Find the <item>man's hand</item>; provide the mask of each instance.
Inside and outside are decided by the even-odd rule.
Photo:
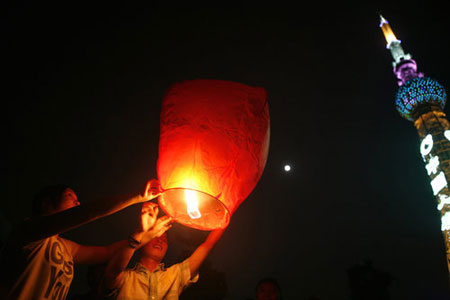
[[[163,216],[159,218],[158,218],[155,223],[153,227],[148,231],[151,231],[152,233],[152,238],[154,238],[161,237],[166,231],[172,227],[172,218],[168,216]]]
[[[146,232],[151,228],[154,226],[159,210],[157,204],[155,203],[150,202],[146,202],[142,204],[141,212],[141,216],[140,229],[142,232]]]
[[[160,237],[169,229],[172,227],[172,220],[173,219],[168,216],[162,216],[156,220],[154,226],[149,230],[142,235],[141,240],[141,245],[144,245],[151,241],[152,239]]]
[[[151,200],[159,196],[160,193],[162,192],[161,189],[159,181],[155,179],[151,179],[153,180],[148,181],[146,186],[144,194],[144,198],[148,198],[148,200]]]
[[[143,195],[138,195],[132,198],[131,199],[131,200],[133,204],[146,202],[151,200],[159,196],[162,192],[160,186],[159,181],[155,179],[151,179],[153,180],[148,181],[145,188],[144,193]]]
[[[141,214],[141,218],[140,227],[138,231],[134,233],[134,237],[143,245],[150,241],[151,239],[162,236],[166,231],[172,227],[172,219],[168,216],[163,216],[157,219],[157,217],[159,210],[157,204],[152,202],[146,202],[142,204]]]

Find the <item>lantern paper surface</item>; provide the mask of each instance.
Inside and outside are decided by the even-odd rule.
[[[163,192],[159,198],[160,207],[176,221],[187,226],[203,230],[210,230],[227,227],[232,214],[253,190],[263,172],[268,155],[270,124],[266,93],[263,88],[253,87],[234,82],[215,80],[193,80],[175,84],[168,90],[162,103],[159,151],[157,170]]]

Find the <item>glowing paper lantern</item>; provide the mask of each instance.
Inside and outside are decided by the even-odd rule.
[[[253,190],[263,172],[267,158],[269,143],[269,114],[266,93],[263,88],[252,87],[230,81],[210,80],[193,80],[175,84],[168,90],[162,103],[159,151],[157,170],[163,192],[159,198],[160,207],[176,221],[187,226],[203,230],[210,230],[227,227],[232,214]]]

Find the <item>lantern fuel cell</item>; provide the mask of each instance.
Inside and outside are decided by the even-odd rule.
[[[198,208],[198,199],[196,195],[196,192],[185,188],[184,193],[185,191],[185,196],[187,208],[186,210],[188,214],[191,219],[197,219],[201,217],[201,214]]]
[[[257,87],[252,87],[235,82],[216,80],[191,80],[172,85],[163,99],[160,122],[159,154],[157,168],[158,176],[163,192],[159,198],[159,204],[163,211],[175,221],[190,227],[203,230],[210,230],[227,227],[233,213],[252,191],[261,177],[267,160],[270,126],[268,106],[265,89]]]
[[[208,224],[212,223],[225,224],[229,221],[229,214],[225,205],[221,202],[207,194],[199,191],[183,188],[174,188],[163,191],[159,198],[159,202],[162,209],[176,221],[187,226],[200,229],[198,224]],[[195,204],[189,201],[193,199],[197,200]]]

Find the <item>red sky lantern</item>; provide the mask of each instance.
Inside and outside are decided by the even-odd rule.
[[[224,228],[228,225],[231,215],[253,190],[263,172],[268,154],[270,126],[269,113],[265,89],[257,87],[252,87],[235,82],[215,80],[192,80],[172,85],[164,97],[161,110],[159,153],[157,171],[163,192],[159,198],[160,207],[177,222],[196,229],[209,230]]]

